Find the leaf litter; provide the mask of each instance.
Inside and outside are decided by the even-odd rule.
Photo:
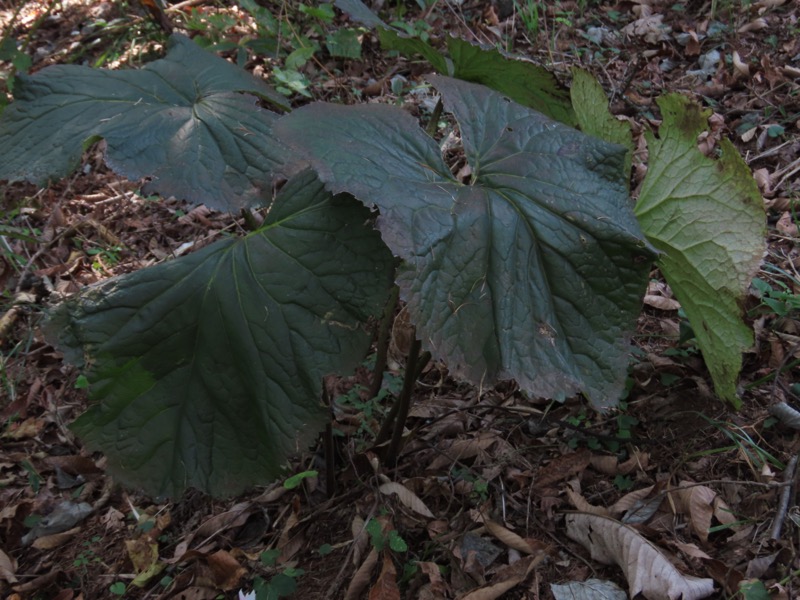
[[[458,30],[466,40],[492,44],[514,34],[516,50],[562,74],[578,64],[596,76],[612,99],[612,112],[632,123],[636,137],[658,126],[656,98],[662,91],[695,92],[712,108],[719,129],[700,141],[705,153],[715,153],[715,136],[732,139],[753,170],[769,216],[768,255],[757,276],[768,284],[743,299],[756,337],[739,383],[745,406],[736,414],[713,397],[695,346],[685,338],[684,323],[669,289],[655,272],[640,320],[626,408],[621,413],[595,415],[573,400],[559,406],[525,399],[510,383],[488,390],[453,383],[436,363],[423,375],[408,424],[409,440],[396,472],[383,469],[371,444],[373,412],[387,409],[358,395],[367,371],[335,385],[343,394],[356,389],[344,413],[336,494],[328,499],[323,476],[309,478],[295,491],[279,483],[224,503],[191,493],[165,504],[112,486],[102,457],[82,450],[65,426],[86,407],[78,373],[66,368],[40,335],[40,302],[120,273],[133,271],[207,244],[242,225],[228,216],[137,195],[139,184],[118,179],[104,167],[97,148],[83,154],[84,171],[41,190],[22,183],[5,187],[1,279],[6,301],[2,334],[2,443],[0,455],[0,592],[21,597],[108,598],[121,582],[126,597],[236,598],[259,578],[266,582],[300,567],[296,589],[306,597],[509,598],[551,597],[550,582],[615,581],[622,589],[648,589],[652,579],[635,568],[660,566],[675,589],[706,590],[713,578],[716,598],[762,588],[774,599],[796,597],[798,564],[791,540],[798,534],[791,507],[779,514],[779,503],[794,475],[768,460],[767,455],[788,466],[798,449],[792,423],[774,423],[767,409],[775,403],[796,401],[798,313],[787,301],[800,292],[796,229],[792,229],[798,188],[798,13],[791,3],[763,0],[744,7],[715,3],[716,13],[677,2],[600,3],[580,12],[567,1],[543,7],[540,30],[523,29],[518,14],[465,5],[422,13],[435,30]],[[377,101],[402,104],[419,115],[419,97],[391,89],[387,73],[402,73],[410,83],[427,73],[418,63],[365,50],[363,59],[347,66],[332,60],[318,71],[320,97],[347,96],[349,88],[372,86]],[[101,5],[82,7],[68,3],[30,42],[40,66],[63,60],[74,33]],[[38,547],[21,542],[65,511],[71,524]],[[24,35],[47,4],[26,3],[16,34]],[[306,454],[291,466],[298,472],[319,467],[320,456]],[[585,550],[564,536],[569,530],[582,540],[591,525],[596,535]],[[629,552],[638,557],[621,568],[601,564]],[[782,534],[769,536],[776,513],[784,521]],[[561,512],[571,508],[597,513],[576,519]],[[214,15],[214,6],[199,3],[203,15]],[[634,171],[640,173],[643,164],[634,151]]]

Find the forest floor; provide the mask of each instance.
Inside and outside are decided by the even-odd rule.
[[[800,506],[795,465],[800,446],[797,430],[771,415],[770,406],[800,400],[800,254],[796,212],[800,189],[800,11],[796,2],[781,0],[648,0],[491,3],[468,1],[387,3],[381,15],[441,43],[446,32],[480,44],[502,45],[567,79],[574,64],[591,71],[607,91],[612,112],[632,122],[637,138],[660,123],[656,100],[663,92],[682,92],[713,110],[710,136],[730,138],[752,170],[764,200],[768,229],[764,266],[758,276],[773,292],[753,291],[744,312],[756,342],[745,356],[739,388],[743,405],[739,411],[717,399],[696,345],[680,337],[684,321],[668,287],[655,271],[634,340],[627,397],[616,411],[600,415],[575,398],[562,403],[525,399],[512,383],[485,390],[452,381],[443,365],[434,363],[420,377],[407,425],[412,434],[395,470],[381,465],[372,441],[402,381],[402,358],[391,362],[381,401],[365,398],[368,370],[336,382],[337,473],[334,493],[326,491],[322,446],[295,458],[287,474],[319,471],[294,488],[280,481],[232,499],[218,500],[193,491],[174,501],[159,501],[112,483],[102,456],[87,452],[67,427],[88,405],[80,376],[45,339],[40,325],[56,299],[108,277],[137,270],[204,245],[237,225],[230,215],[138,194],[140,182],[124,180],[105,167],[100,145],[89,149],[79,172],[46,188],[17,183],[0,187],[0,242],[0,596],[7,599],[181,598],[186,600],[236,598],[258,586],[259,597],[348,598],[547,599],[561,592],[550,585],[599,580],[582,598],[609,598],[600,589],[609,580],[627,591],[632,584],[618,566],[603,564],[565,534],[565,510],[598,515],[591,525],[602,537],[605,517],[626,518],[644,538],[608,541],[628,549],[644,580],[665,564],[674,564],[680,574],[714,580],[714,598],[800,598]],[[162,47],[165,35],[140,5],[84,0],[19,2],[0,2],[1,39],[20,42],[18,54],[3,45],[0,58],[36,70],[67,61],[113,68],[136,67]],[[363,31],[359,59],[332,58],[321,50],[301,68],[293,104],[319,99],[382,101],[414,109],[428,64],[383,53],[373,32]],[[176,30],[229,46],[221,54],[268,76],[272,61],[237,53],[250,17],[234,3],[187,2],[166,12]],[[280,21],[300,14],[296,2],[263,2]],[[310,36],[354,24],[336,10],[334,18],[302,33]],[[281,59],[295,49],[290,38],[279,40]],[[644,176],[641,166],[634,170],[633,190]]]

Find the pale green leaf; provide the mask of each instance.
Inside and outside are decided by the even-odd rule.
[[[742,352],[753,344],[753,332],[742,320],[741,304],[765,251],[765,214],[758,188],[747,166],[728,140],[720,141],[721,156],[716,159],[704,156],[697,147],[697,138],[706,128],[710,110],[704,110],[681,95],[673,94],[659,99],[663,120],[657,136],[648,134],[649,166],[635,211],[645,233],[653,245],[663,252],[658,264],[667,281],[686,312],[719,396],[738,406],[736,384],[742,361]]]
[[[625,178],[630,178],[632,159],[634,148],[630,125],[624,121],[617,120],[610,112],[608,108],[608,100],[602,87],[596,79],[588,72],[578,68],[573,68],[573,80],[570,90],[572,105],[576,115],[579,128],[584,132],[609,142],[624,146],[626,150],[624,169]]]

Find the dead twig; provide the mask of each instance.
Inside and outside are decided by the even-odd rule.
[[[784,482],[783,480],[784,489],[782,490],[770,538],[777,541],[780,538],[783,526],[788,510],[790,501],[794,487],[793,486],[798,458],[798,455],[794,455],[791,459],[784,472]]]

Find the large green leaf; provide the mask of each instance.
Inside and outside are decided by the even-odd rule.
[[[168,55],[139,70],[112,71],[72,65],[51,66],[32,76],[20,74],[15,89],[15,100],[0,117],[0,179],[25,180],[40,184],[54,177],[65,176],[75,169],[87,144],[100,138],[106,139],[106,160],[115,171],[131,179],[152,178],[145,190],[178,197],[215,208],[230,210],[261,203],[268,199],[274,171],[283,164],[287,153],[271,137],[271,124],[278,116],[257,106],[259,97],[282,106],[285,101],[266,84],[224,60],[205,51],[183,36],[173,35]]]
[[[649,240],[664,253],[659,262],[661,270],[687,314],[719,395],[737,405],[736,382],[741,366],[741,355],[753,342],[752,332],[742,321],[741,304],[765,251],[765,212],[757,186],[746,165],[730,142],[724,138],[720,143],[721,157],[717,160],[706,157],[697,149],[697,136],[705,130],[710,111],[704,110],[681,95],[674,94],[658,99],[663,119],[658,138],[648,134],[649,166],[635,211]]]
[[[331,197],[310,171],[293,178],[279,194],[262,228],[246,237],[219,242],[188,256],[109,281],[62,304],[50,326],[75,362],[86,362],[94,404],[73,426],[89,447],[106,453],[113,473],[122,481],[157,495],[174,496],[189,486],[226,496],[279,475],[286,455],[307,445],[325,424],[326,410],[320,404],[322,376],[352,368],[366,354],[371,338],[364,325],[367,319],[380,313],[391,281],[393,259],[370,224],[370,212],[349,196]]]
[[[443,74],[451,74],[452,68],[452,61],[448,65],[448,59],[427,42],[415,37],[410,37],[406,34],[395,29],[387,26],[378,29],[378,33],[381,45],[384,50],[394,50],[406,56],[411,56],[415,54],[419,54],[430,63],[434,70]]]
[[[608,106],[608,100],[602,87],[594,76],[582,69],[576,67],[572,69],[573,81],[570,90],[570,96],[580,129],[584,132],[604,140],[624,146],[626,150],[624,169],[624,175],[626,179],[630,177],[633,153],[635,149],[629,123],[618,120],[610,113]]]
[[[571,105],[569,93],[548,70],[529,61],[505,56],[495,49],[488,49],[475,46],[459,38],[449,37],[447,41],[448,48],[454,67],[454,77],[464,80],[483,84],[507,96],[518,103],[538,111],[565,124],[574,125],[578,122]]]
[[[459,123],[473,180],[467,186],[452,176],[436,145],[402,109],[380,105],[348,107],[317,103],[295,111],[276,124],[276,134],[297,145],[332,191],[348,191],[367,204],[380,208],[379,227],[388,246],[405,261],[398,281],[424,345],[447,363],[453,374],[479,383],[512,378],[532,394],[556,397],[583,390],[599,408],[615,404],[625,379],[629,334],[637,317],[652,254],[644,241],[630,206],[622,173],[624,150],[557,123],[482,86],[444,77],[432,78]]]

